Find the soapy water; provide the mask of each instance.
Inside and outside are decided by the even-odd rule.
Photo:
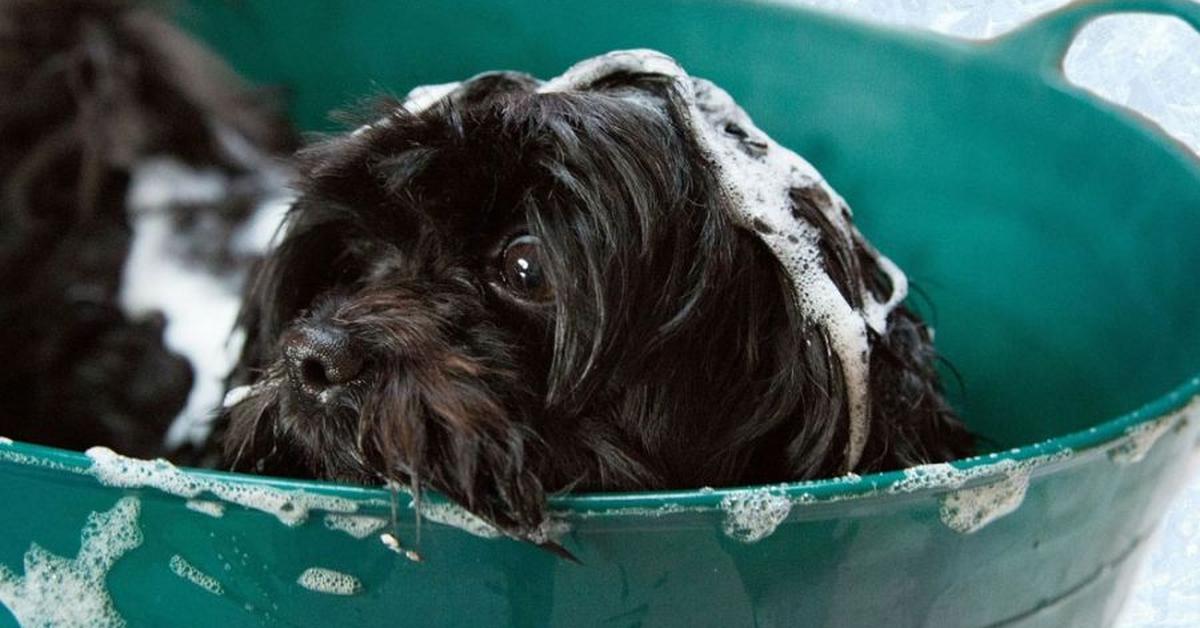
[[[124,555],[142,545],[143,539],[138,523],[141,502],[135,497],[123,497],[107,512],[89,514],[81,535],[81,546],[75,559],[70,560],[55,555],[33,542],[24,556],[24,573],[21,577],[0,564],[0,603],[8,609],[23,627],[118,627],[127,625],[115,608],[104,581],[113,565]]]
[[[176,575],[215,595],[220,596],[224,594],[223,588],[219,581],[200,570],[189,563],[179,555],[176,554],[171,557],[168,564],[171,571]]]
[[[363,587],[359,579],[351,575],[330,569],[318,567],[311,567],[302,572],[296,582],[304,588],[314,592],[331,595],[348,596],[354,595],[362,591]]]

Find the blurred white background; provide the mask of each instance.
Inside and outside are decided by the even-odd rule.
[[[1123,14],[1095,19],[1082,30],[1065,58],[1065,71],[1070,81],[1111,101],[1134,109],[1162,126],[1166,131],[1200,155],[1200,35],[1178,18],[1139,14]],[[1122,628],[1200,628],[1200,464],[1193,464],[1191,476],[1160,526],[1118,625]],[[890,25],[926,29],[961,38],[984,39],[1002,35],[1036,16],[1067,4],[1067,0],[780,0],[784,3],[810,6]]]

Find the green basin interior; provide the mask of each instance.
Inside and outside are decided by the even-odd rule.
[[[1084,3],[1068,7],[993,42],[971,43],[876,28],[775,3],[687,0],[592,2],[358,0],[352,5],[312,0],[203,0],[182,13],[181,20],[255,81],[289,89],[295,120],[309,130],[333,130],[325,114],[369,94],[455,80],[490,69],[518,69],[548,78],[586,57],[617,48],[654,47],[676,57],[687,70],[726,87],[766,132],[808,158],[850,202],[862,231],[907,272],[928,302],[914,301],[936,326],[938,346],[962,379],[950,389],[968,424],[1001,452],[955,465],[984,470],[912,491],[896,490],[913,472],[773,488],[755,494],[792,499],[777,530],[752,544],[727,533],[730,506],[746,494],[730,491],[561,497],[555,504],[572,528],[563,541],[583,562],[576,566],[514,541],[479,538],[452,527],[427,522],[421,530],[424,564],[409,563],[378,543],[327,529],[319,512],[292,528],[261,512],[231,505],[220,518],[206,517],[158,490],[105,488],[85,474],[88,458],[33,446],[0,444],[0,565],[19,578],[32,542],[61,557],[75,557],[87,513],[109,511],[122,494],[139,496],[144,542],[114,564],[106,579],[117,613],[135,625],[184,625],[344,622],[432,625],[682,625],[1097,626],[1113,621],[1144,540],[1162,511],[1196,439],[1200,416],[1178,413],[1200,390],[1200,161],[1149,123],[1067,84],[1058,66],[1074,32],[1093,16],[1120,10],[1167,12],[1200,26],[1200,6],[1183,0]],[[997,480],[1020,507],[973,533],[961,533],[944,524],[956,490]],[[386,492],[203,473],[202,477],[347,497],[365,512],[385,513]],[[297,575],[312,565],[356,575],[363,587],[353,596],[322,595],[297,586]],[[219,596],[171,573],[170,558],[178,555],[222,584]],[[413,537],[412,511],[402,499],[400,537]]]

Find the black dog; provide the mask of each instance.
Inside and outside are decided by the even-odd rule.
[[[194,407],[187,421],[200,421],[219,406],[223,374],[193,359],[205,347],[171,347],[163,331],[178,323],[169,312],[212,307],[212,295],[182,294],[171,285],[137,285],[129,269],[132,252],[158,255],[152,262],[136,258],[134,271],[159,270],[149,281],[167,284],[190,272],[212,283],[236,285],[228,291],[231,312],[236,311],[240,280],[250,262],[229,235],[246,223],[263,193],[259,168],[247,155],[291,151],[293,135],[265,99],[244,88],[218,59],[144,3],[134,0],[0,0],[0,353],[7,361],[0,373],[0,435],[70,448],[107,445],[133,455],[161,455],[167,426]],[[237,183],[206,197],[178,204],[168,197],[186,187],[186,175],[163,180],[162,171]],[[160,243],[146,240],[139,227],[160,218],[168,224]],[[198,344],[222,345],[234,320],[232,313],[226,326]],[[170,194],[145,193],[169,188]]]
[[[559,491],[656,489],[770,483],[880,470],[954,458],[970,451],[973,442],[940,395],[929,331],[900,301],[906,287],[902,274],[870,247],[850,225],[848,209],[805,162],[763,136],[720,89],[685,74],[666,56],[636,50],[587,61],[547,84],[514,72],[485,74],[464,83],[417,91],[405,104],[388,103],[377,121],[302,151],[302,194],[287,216],[285,237],[258,274],[241,319],[248,336],[223,437],[228,463],[236,469],[364,483],[391,480],[435,488],[511,535],[529,539],[543,520],[546,494]]]

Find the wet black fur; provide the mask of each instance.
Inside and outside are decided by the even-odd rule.
[[[302,195],[288,216],[286,237],[260,270],[241,317],[249,339],[232,384],[254,384],[254,394],[228,410],[222,437],[228,462],[235,469],[372,484],[387,479],[435,488],[515,536],[529,538],[544,518],[546,495],[561,491],[606,491],[742,485],[834,476],[844,471],[848,407],[839,363],[818,327],[801,318],[783,269],[757,236],[734,225],[708,165],[683,131],[675,95],[665,82],[642,76],[615,76],[585,91],[535,95],[533,80],[514,73],[478,78],[454,98],[414,116],[385,103],[386,118],[360,133],[332,137],[303,151]],[[891,314],[886,335],[871,337],[871,436],[857,473],[954,458],[971,451],[971,439],[941,396],[929,331],[903,306]],[[364,375],[343,388],[331,409],[308,402],[286,375],[279,340],[291,327],[332,324],[347,330],[369,363]],[[555,298],[547,307],[521,303],[494,286],[496,250],[514,233],[524,230],[539,237]],[[892,290],[858,241],[851,250],[826,239],[824,260],[844,294],[856,301],[861,281],[883,296]],[[818,221],[810,189],[794,190],[795,212]]]
[[[166,153],[194,166],[234,167],[216,144],[211,124],[221,122],[258,145],[284,150],[290,145],[290,135],[260,97],[244,89],[219,60],[173,26],[147,3],[127,0],[0,0],[0,353],[6,361],[0,372],[0,435],[73,449],[103,444],[133,455],[158,455],[166,426],[184,405],[193,380],[190,365],[163,345],[161,317],[130,321],[117,304],[122,272],[132,237],[125,201],[131,170],[140,158]]]

